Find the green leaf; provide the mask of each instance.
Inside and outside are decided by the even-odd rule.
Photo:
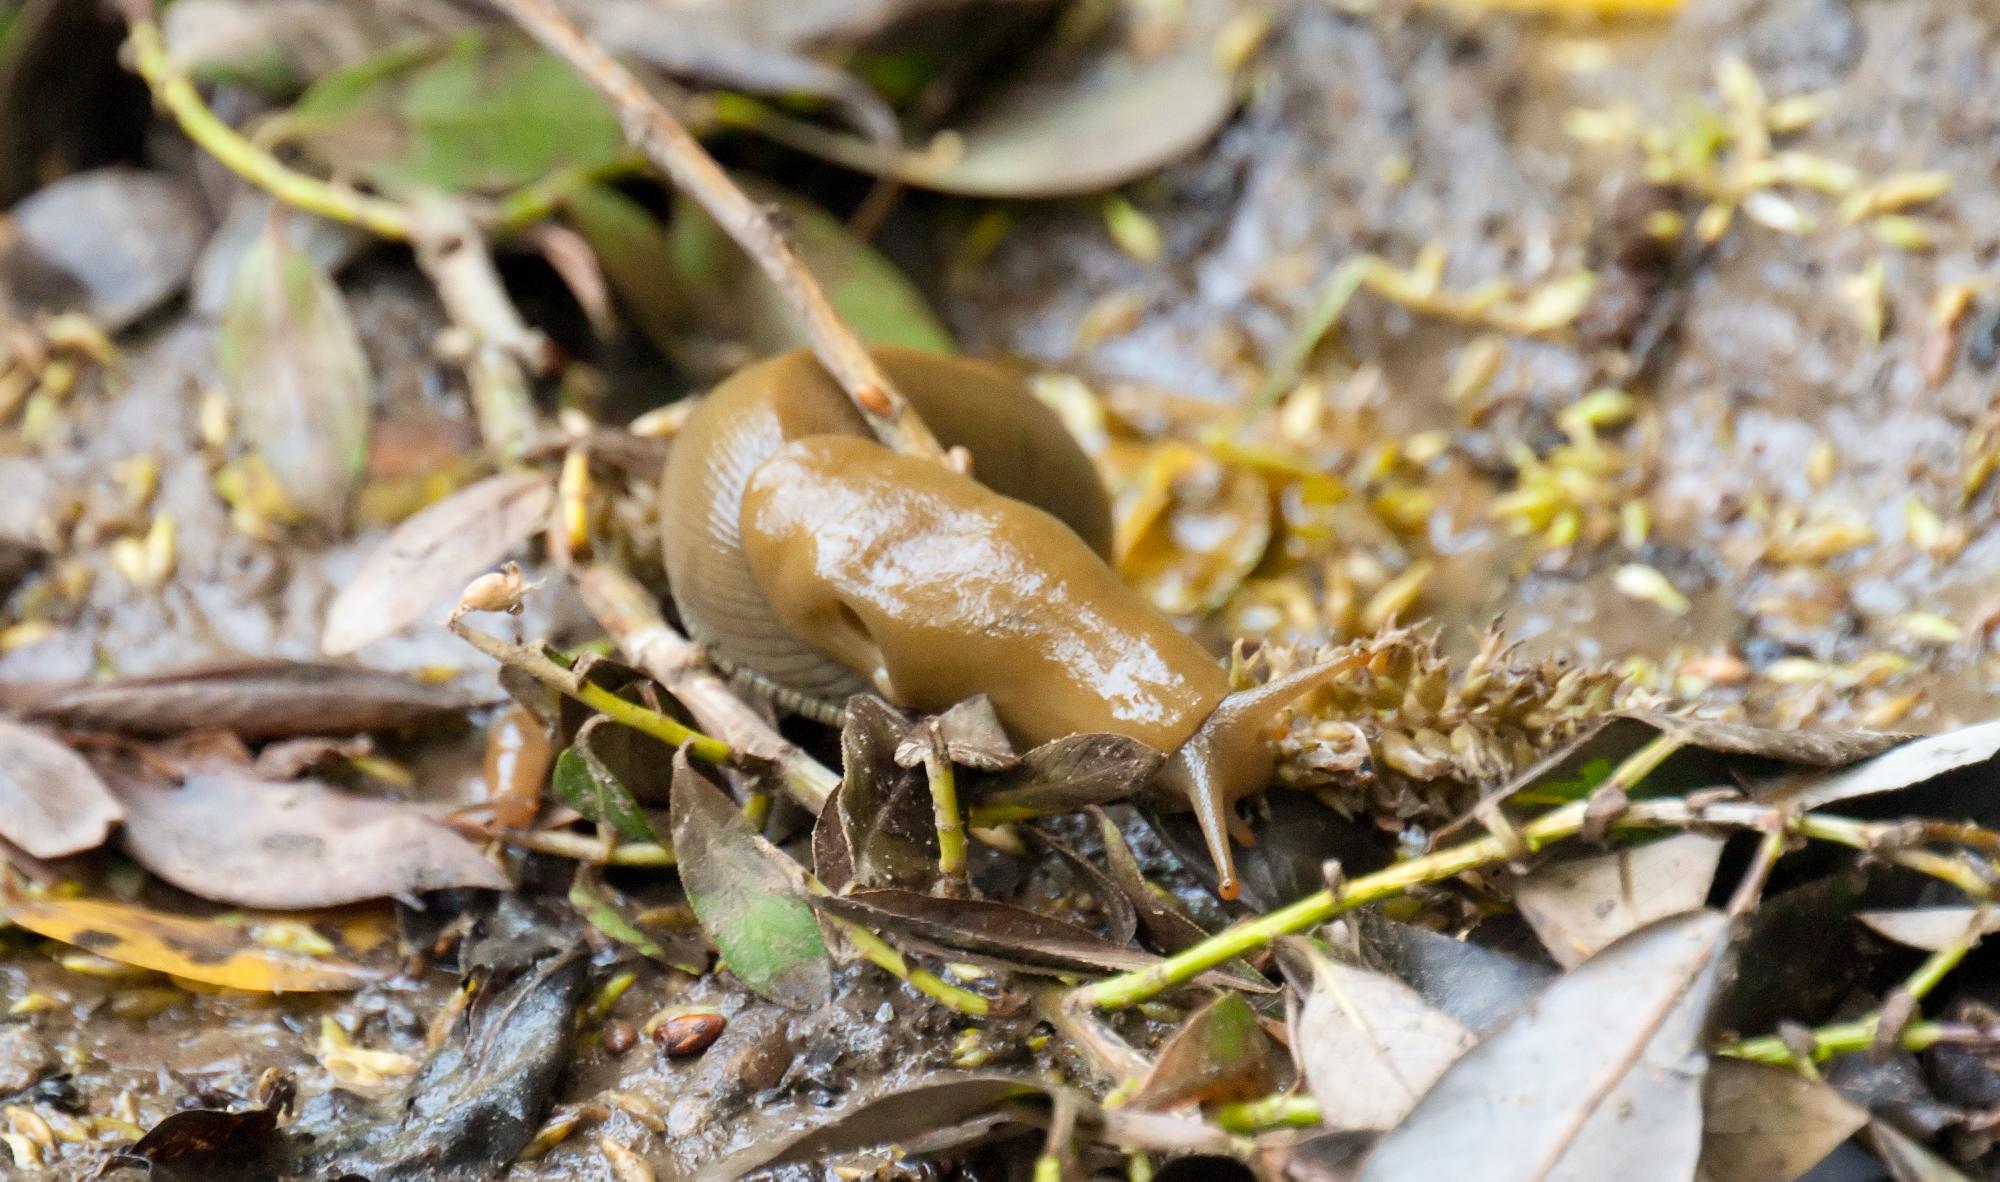
[[[636,841],[655,841],[656,835],[630,788],[621,781],[592,750],[591,742],[599,725],[615,725],[595,717],[579,731],[573,744],[558,756],[552,772],[551,790],[557,798],[598,824],[610,826],[626,839]]]
[[[795,863],[759,836],[730,800],[691,767],[684,752],[675,754],[671,823],[683,886],[701,927],[731,970],[749,988],[769,1000],[792,1008],[809,1009],[825,1003],[831,994],[831,969],[827,948],[808,898],[803,873]]]
[[[573,226],[590,244],[607,279],[637,326],[658,349],[671,356],[683,334],[686,298],[677,279],[676,261],[665,229],[647,209],[608,185],[589,185],[565,195],[564,208]]]
[[[344,520],[349,496],[366,463],[373,386],[361,344],[338,287],[309,256],[292,248],[275,226],[244,254],[235,275],[218,334],[218,362],[240,439],[265,464],[294,510],[307,517],[336,527]]]
[[[487,28],[440,41],[391,49],[328,75],[312,86],[285,117],[283,128],[335,171],[357,175],[389,193],[426,189],[494,195],[525,185],[560,170],[607,167],[622,155],[623,138],[615,118],[594,91],[563,63],[516,31]]]
[[[834,306],[866,343],[906,345],[934,352],[956,351],[949,333],[909,278],[880,254],[850,234],[840,221],[803,197],[741,175],[736,178],[753,198],[778,209],[803,260],[825,287]],[[683,195],[676,198],[670,240],[681,282],[711,335],[744,340],[757,355],[770,355],[808,343],[779,293],[693,200]]]

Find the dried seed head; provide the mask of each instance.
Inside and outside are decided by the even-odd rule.
[[[523,610],[523,596],[541,583],[526,584],[519,563],[509,560],[500,570],[483,575],[468,584],[454,613],[453,618],[472,612],[501,612],[517,615]]]

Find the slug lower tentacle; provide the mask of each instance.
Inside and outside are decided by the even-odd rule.
[[[1238,893],[1228,835],[1236,801],[1263,790],[1272,772],[1267,735],[1275,714],[1291,699],[1346,667],[1338,661],[1235,695],[1216,659],[1120,580],[1107,564],[1110,508],[1094,470],[1053,412],[991,367],[904,349],[880,349],[876,357],[944,444],[968,448],[975,478],[883,448],[810,354],[794,353],[741,370],[710,394],[675,441],[662,481],[661,521],[667,571],[683,622],[726,666],[754,673],[809,711],[867,688],[902,706],[934,712],[984,692],[1013,737],[1030,745],[1084,731],[1124,733],[1172,755],[1155,788],[1197,813],[1227,899]]]

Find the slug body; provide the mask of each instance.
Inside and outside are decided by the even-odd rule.
[[[1322,667],[1246,693],[1230,694],[1225,672],[1209,653],[1118,579],[1104,559],[1112,530],[1108,503],[1093,468],[1052,411],[998,371],[974,362],[886,347],[875,357],[945,446],[967,449],[976,479],[884,448],[810,354],[792,353],[747,367],[712,392],[676,438],[662,480],[661,522],[666,569],[685,625],[725,666],[767,683],[790,705],[825,718],[852,692],[871,690],[902,706],[934,712],[984,692],[1015,739],[1030,745],[1084,731],[1122,733],[1172,754],[1155,788],[1197,812],[1226,897],[1237,893],[1229,842],[1234,801],[1264,789],[1272,767],[1264,732],[1277,708],[1332,669]]]

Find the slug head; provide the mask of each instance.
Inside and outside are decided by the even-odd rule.
[[[1229,694],[1163,767],[1156,782],[1160,789],[1184,802],[1194,812],[1218,875],[1217,895],[1229,901],[1241,893],[1231,846],[1232,832],[1249,844],[1247,830],[1234,808],[1238,801],[1263,791],[1271,778],[1273,762],[1268,737],[1280,713],[1297,697],[1360,665],[1364,657],[1357,651],[1297,671],[1262,686]]]

